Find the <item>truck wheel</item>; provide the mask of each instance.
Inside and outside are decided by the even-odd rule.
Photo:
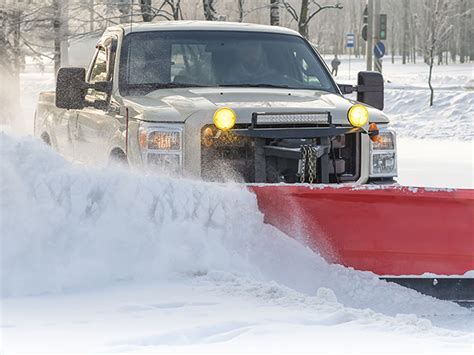
[[[43,133],[41,136],[42,141],[49,146],[51,146],[51,141],[49,135],[47,133]]]
[[[111,153],[108,164],[109,167],[121,167],[123,168],[128,167],[128,163],[126,155],[121,149],[114,149]]]

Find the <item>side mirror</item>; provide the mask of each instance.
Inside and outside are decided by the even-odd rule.
[[[85,95],[87,86],[85,82],[86,70],[83,68],[62,68],[58,70],[56,85],[56,107],[67,109],[83,109],[85,106]]]
[[[383,110],[384,106],[384,83],[382,74],[375,72],[367,71],[363,71],[358,73],[357,100],[380,110]]]
[[[357,87],[352,86],[354,85],[346,84],[337,84],[339,88],[339,89],[343,95],[350,94],[354,92],[355,91],[357,91]]]
[[[101,82],[96,82],[96,83],[91,85],[91,87],[95,89],[97,91],[103,92],[108,95],[110,95],[112,91],[112,82],[110,81],[99,81]]]

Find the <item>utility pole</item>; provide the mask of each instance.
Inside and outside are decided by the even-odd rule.
[[[373,31],[374,15],[374,11],[373,0],[367,0],[368,17],[367,28],[367,36],[366,59],[366,70],[371,72],[372,68],[372,58],[373,52],[372,54],[373,46]]]
[[[373,34],[373,38],[374,44],[377,44],[380,40],[380,13],[381,5],[380,0],[373,0],[375,1],[374,8],[374,13],[373,20],[374,18]],[[381,74],[382,70],[382,60],[376,56],[374,56],[374,70],[380,72]]]

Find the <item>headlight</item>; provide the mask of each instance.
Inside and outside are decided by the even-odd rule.
[[[386,131],[381,130],[378,135],[376,141],[372,141],[371,146],[373,151],[374,150],[387,150],[391,151],[395,149],[395,133],[392,131],[384,130]]]
[[[227,131],[234,127],[234,126],[236,122],[236,115],[234,111],[232,109],[228,108],[220,108],[215,112],[214,117],[214,123],[217,128],[223,131]]]
[[[160,150],[167,151],[178,151],[182,148],[180,147],[181,143],[181,131],[152,131],[148,133],[142,133],[145,137],[142,139],[146,140],[146,144],[148,149]]]
[[[370,141],[371,148],[370,151],[370,177],[393,177],[397,176],[397,167],[396,144],[396,137],[395,132],[387,130],[380,130],[378,138],[375,142]]]
[[[376,177],[392,177],[397,175],[396,162],[396,156],[395,151],[391,153],[374,153],[372,157],[372,169],[371,176]]]
[[[348,119],[352,126],[357,127],[361,127],[367,124],[369,119],[369,116],[368,111],[366,107],[360,104],[354,104],[349,110],[347,115]]]
[[[171,125],[150,123],[146,122],[141,122],[139,128],[138,137],[139,145],[144,163],[149,167],[157,167],[166,172],[175,173],[182,169],[182,161],[183,143],[182,135],[183,129],[181,125]]]

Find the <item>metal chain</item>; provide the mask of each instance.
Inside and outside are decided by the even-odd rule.
[[[305,145],[301,146],[301,165],[300,178],[300,182],[303,183],[305,182],[305,173],[306,167],[307,151],[307,147],[308,146]]]
[[[309,183],[312,184],[315,179],[316,175],[316,159],[317,157],[316,152],[316,148],[313,146],[309,146],[308,149],[309,155],[308,153],[309,177]]]
[[[309,145],[301,145],[301,155],[300,178],[300,183],[304,183],[306,179],[306,165],[308,165],[308,180],[310,184],[316,181],[317,156],[317,152],[316,147]]]

